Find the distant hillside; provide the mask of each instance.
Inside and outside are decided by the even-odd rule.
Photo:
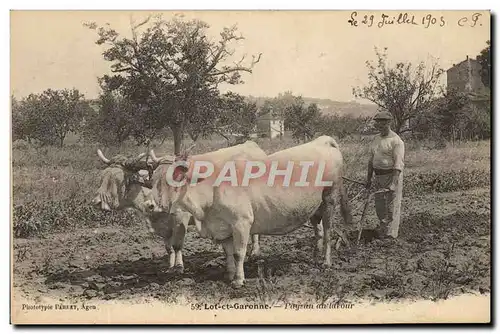
[[[349,102],[345,102],[333,101],[328,99],[324,99],[312,98],[305,97],[304,101],[309,104],[312,103],[316,103],[321,110],[323,114],[327,115],[332,114],[344,115],[357,116],[373,116],[377,111],[377,106],[373,104],[361,104],[353,101]]]
[[[328,99],[313,98],[307,97],[302,97],[307,104],[316,103],[321,110],[322,113],[326,115],[336,114],[340,115],[361,116],[373,116],[377,111],[377,106],[373,104],[363,104],[352,101],[348,102],[343,102],[335,101]],[[270,99],[267,97],[262,97],[248,96],[247,99],[251,101],[256,103],[258,107],[262,106],[265,100]]]

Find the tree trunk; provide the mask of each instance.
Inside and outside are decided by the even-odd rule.
[[[174,145],[174,154],[177,155],[181,153],[180,150],[182,142],[183,136],[183,125],[182,123],[171,128],[173,133]]]
[[[63,146],[64,140],[64,136],[59,136],[59,147],[62,148]]]
[[[394,126],[394,132],[398,134],[399,135],[403,124],[404,123],[396,119],[394,123],[395,123]]]

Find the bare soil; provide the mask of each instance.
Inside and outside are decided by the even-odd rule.
[[[262,257],[260,261],[248,261],[245,265],[247,279],[244,288],[232,289],[224,279],[224,258],[221,246],[201,238],[191,229],[187,236],[184,252],[185,271],[181,274],[166,272],[167,260],[162,240],[148,232],[145,225],[84,228],[27,239],[15,238],[13,242],[13,285],[18,293],[31,299],[49,296],[65,301],[94,300],[141,300],[145,298],[174,303],[180,300],[197,301],[216,301],[236,299],[257,302],[277,303],[283,301],[300,299],[318,302],[351,301],[368,298],[379,302],[398,299],[444,299],[469,292],[490,293],[490,224],[490,189],[477,189],[464,192],[440,193],[404,198],[400,237],[396,240],[370,240],[370,233],[364,233],[360,244],[356,246],[356,226],[352,227],[353,246],[349,248],[341,247],[338,252],[332,252],[333,267],[325,270],[313,261],[313,231],[307,225],[290,234],[282,236],[261,236]],[[369,214],[373,224],[374,213],[372,208]]]

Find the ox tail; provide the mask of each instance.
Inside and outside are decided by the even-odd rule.
[[[345,224],[346,225],[350,226],[352,223],[352,213],[351,208],[346,190],[344,186],[344,183],[342,178],[340,178],[338,184],[339,197],[340,207],[341,214]]]

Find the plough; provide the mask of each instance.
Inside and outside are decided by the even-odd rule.
[[[366,189],[366,184],[362,182],[347,178],[346,176],[342,178],[346,180],[363,186],[365,187],[359,192],[351,199],[348,201],[351,203],[358,199],[358,198],[364,194],[366,196],[362,205],[363,209],[361,217],[357,225],[357,230],[358,234],[356,243],[359,245],[363,229],[363,223],[365,219],[367,210],[372,199],[376,194],[388,192],[391,190],[387,189],[382,189],[374,192],[370,192],[369,189]],[[335,246],[336,250],[338,250],[342,241],[342,237],[341,239],[340,235],[336,242]],[[314,226],[304,225],[302,226],[313,229]]]
[[[365,187],[355,196],[350,200],[351,204],[353,202],[363,194],[366,196],[364,201],[362,214],[357,227],[358,231],[357,240],[357,245],[359,245],[362,233],[363,228],[363,224],[366,214],[368,207],[372,199],[376,194],[389,192],[389,189],[382,189],[374,192],[370,192],[370,189],[366,189],[366,184],[362,182],[358,181],[345,177],[342,179],[361,185]],[[340,246],[340,242],[341,238],[340,237],[337,241],[336,247],[337,251]]]

